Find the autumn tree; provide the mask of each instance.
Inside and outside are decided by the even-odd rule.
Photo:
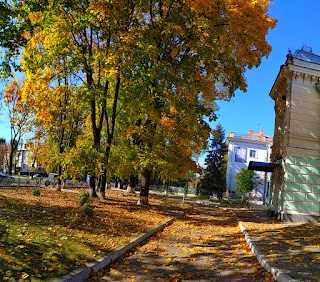
[[[27,105],[22,99],[22,88],[18,81],[13,80],[11,84],[7,86],[4,96],[5,105],[7,106],[8,119],[10,123],[11,133],[10,146],[10,150],[8,164],[9,173],[11,176],[14,165],[14,159],[19,148],[22,144],[22,139],[25,134],[29,131],[30,127],[30,113]]]
[[[174,161],[174,152],[183,152],[181,160],[188,160],[188,164],[183,170],[183,163],[180,168],[182,173],[195,165],[192,161],[192,154],[205,147],[205,140],[209,135],[208,118],[214,118],[216,109],[215,100],[229,100],[237,89],[246,90],[246,84],[244,75],[245,69],[259,66],[262,57],[268,55],[271,49],[265,38],[269,29],[274,27],[275,22],[267,13],[269,1],[265,0],[181,1],[98,1],[39,1],[31,0],[23,3],[20,15],[25,23],[31,23],[32,30],[21,33],[27,42],[24,52],[23,61],[27,79],[24,90],[24,97],[32,97],[35,93],[56,87],[59,81],[56,75],[62,75],[66,69],[68,74],[78,81],[72,95],[76,97],[76,101],[84,107],[85,131],[89,132],[87,145],[91,142],[94,153],[89,161],[93,166],[90,171],[91,195],[95,195],[95,177],[101,175],[101,190],[105,189],[106,175],[112,145],[115,141],[116,120],[120,108],[129,115],[129,123],[125,132],[137,154],[137,166],[144,181],[140,196],[143,202],[147,202],[152,171],[164,167]],[[48,83],[37,83],[39,77],[48,79]]]
[[[12,38],[17,35],[18,31],[17,25],[13,23],[16,19],[16,16],[13,5],[11,5],[6,1],[1,1],[0,4],[0,46],[2,47],[0,50],[0,71],[1,77],[6,77],[10,74],[12,66],[15,66],[15,64],[12,60],[12,51],[17,51],[17,44],[19,47],[19,41],[12,41]]]
[[[22,48],[26,45],[27,40],[24,36],[24,33],[32,31],[33,28],[29,21],[28,17],[24,17],[24,20],[21,20],[22,5],[22,1],[11,0],[13,1],[1,1],[0,4],[0,72],[0,76],[5,78],[12,77],[14,72],[21,71],[19,60],[21,53]]]
[[[24,53],[24,66],[27,74],[27,80],[28,87],[33,84],[32,88],[41,87],[37,81],[39,70],[45,70],[49,69],[58,74],[62,74],[65,69],[78,80],[77,89],[74,93],[78,103],[83,105],[86,109],[86,126],[90,129],[92,145],[96,153],[89,162],[96,164],[96,155],[105,154],[99,169],[95,166],[90,172],[91,195],[95,195],[95,180],[97,173],[102,177],[101,190],[105,188],[106,178],[106,169],[114,133],[118,99],[121,90],[122,62],[124,57],[122,43],[124,37],[131,23],[130,18],[132,16],[134,3],[126,2],[75,1],[71,2],[52,1],[43,7],[42,11],[29,14],[32,23],[37,26],[29,40]],[[37,1],[27,1],[26,6],[37,5]],[[57,83],[57,77],[51,76],[51,83]],[[102,140],[103,130],[105,135],[105,140]],[[26,95],[31,92],[26,88]],[[103,141],[105,146],[101,146]],[[42,87],[47,87],[47,84]]]
[[[270,28],[274,27],[275,21],[267,15],[269,1],[244,1],[164,1],[146,2],[141,9],[142,16],[139,21],[140,26],[130,34],[135,42],[135,48],[131,49],[134,56],[129,56],[130,62],[134,67],[131,72],[135,89],[139,91],[139,97],[133,102],[137,117],[132,119],[131,129],[134,142],[139,149],[141,172],[143,182],[140,194],[140,200],[147,202],[151,174],[153,169],[157,167],[157,156],[165,149],[158,144],[169,145],[174,144],[171,137],[178,139],[180,144],[198,144],[192,148],[198,151],[203,143],[197,141],[197,137],[203,136],[203,130],[208,116],[214,118],[215,100],[229,100],[237,89],[246,90],[246,85],[244,73],[247,68],[257,67],[261,63],[261,58],[269,53],[271,48],[264,38]],[[180,120],[186,120],[190,124],[198,124],[191,130],[179,135],[179,127],[186,125],[176,121],[173,111],[179,112]],[[172,134],[165,130],[161,139],[157,137],[164,124],[172,124]],[[196,134],[198,130],[202,135]],[[189,112],[194,113],[187,116]]]
[[[222,126],[219,123],[214,131],[213,129],[209,147],[207,151],[207,155],[205,159],[205,167],[204,174],[200,184],[201,194],[207,196],[211,196],[216,195],[219,200],[221,200],[225,189],[226,183],[226,163],[227,147],[225,143],[225,133]]]
[[[64,63],[60,61],[53,61],[51,67],[47,66],[43,71],[38,70],[38,75],[41,74],[35,82],[34,77],[28,70],[26,73],[28,79],[24,88],[25,94],[24,101],[28,103],[30,110],[34,113],[36,130],[34,140],[46,138],[46,151],[45,155],[50,154],[52,157],[45,162],[47,167],[52,168],[48,171],[53,171],[59,174],[57,190],[61,191],[62,178],[64,178],[62,165],[64,157],[70,148],[74,147],[77,139],[83,127],[84,121],[83,115],[84,109],[81,103],[79,105],[75,93],[77,80],[73,81],[71,76],[66,68],[64,68]],[[59,66],[62,69],[59,71]]]

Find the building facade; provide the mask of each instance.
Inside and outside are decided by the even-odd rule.
[[[226,140],[228,148],[228,158],[226,178],[226,187],[231,194],[235,193],[236,189],[236,174],[243,168],[247,169],[250,161],[267,162],[269,161],[270,154],[271,150],[270,150],[272,143],[272,137],[265,134],[263,130],[256,132],[249,130],[247,134],[239,135],[235,135],[234,132],[230,132]],[[268,188],[270,184],[266,175],[264,172],[256,172],[257,176],[259,176],[261,180],[267,179],[264,183],[256,187],[255,191],[257,197],[262,199],[264,195],[268,196]]]
[[[279,215],[280,218],[285,221],[319,221],[320,217],[320,89],[319,85],[320,81],[320,56],[313,54],[311,50],[305,48],[297,51],[294,54],[288,53],[286,61],[281,67],[270,93],[271,98],[275,101],[275,127],[271,158],[271,162],[281,164],[273,172],[272,198],[270,203],[272,211]]]
[[[14,173],[18,173],[18,171],[20,175],[29,175],[31,172],[30,167],[32,166],[29,164],[28,155],[28,151],[23,145],[22,148],[18,149],[17,154],[16,163],[15,161],[16,172]]]

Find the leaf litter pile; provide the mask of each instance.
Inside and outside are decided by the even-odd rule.
[[[45,281],[68,274],[74,270],[85,266],[87,262],[91,262],[103,256],[157,225],[164,222],[180,209],[178,205],[169,209],[172,213],[164,212],[163,203],[164,199],[150,195],[150,207],[136,206],[137,196],[126,196],[123,191],[107,190],[107,200],[95,199],[92,204],[94,211],[91,215],[84,214],[78,205],[78,194],[69,192],[58,192],[54,190],[43,188],[40,196],[33,196],[33,189],[0,189],[0,281]]]

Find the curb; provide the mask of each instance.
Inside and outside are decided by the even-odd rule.
[[[252,240],[248,232],[245,228],[244,224],[241,221],[237,220],[239,225],[242,232],[245,236],[246,241],[252,252],[257,258],[257,259],[263,268],[264,267],[268,272],[272,274],[275,279],[279,282],[295,282],[296,280],[292,278],[288,275],[284,273],[278,268],[272,265],[270,262],[263,254]]]
[[[107,255],[99,259],[94,262],[86,264],[88,266],[74,271],[69,274],[57,279],[51,280],[51,282],[80,282],[84,281],[89,278],[92,273],[96,273],[104,268],[108,267],[109,265],[123,255],[128,251],[136,246],[157,232],[163,230],[167,226],[171,224],[178,218],[185,215],[190,209],[178,215],[155,227],[130,241],[127,245],[120,247],[116,250],[112,251]]]

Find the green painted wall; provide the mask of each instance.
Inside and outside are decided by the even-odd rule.
[[[280,198],[279,196],[280,205],[284,211],[289,213],[291,212],[311,214],[316,215],[320,215],[320,159],[312,159],[290,156],[285,159],[283,163],[284,175],[283,189]]]

